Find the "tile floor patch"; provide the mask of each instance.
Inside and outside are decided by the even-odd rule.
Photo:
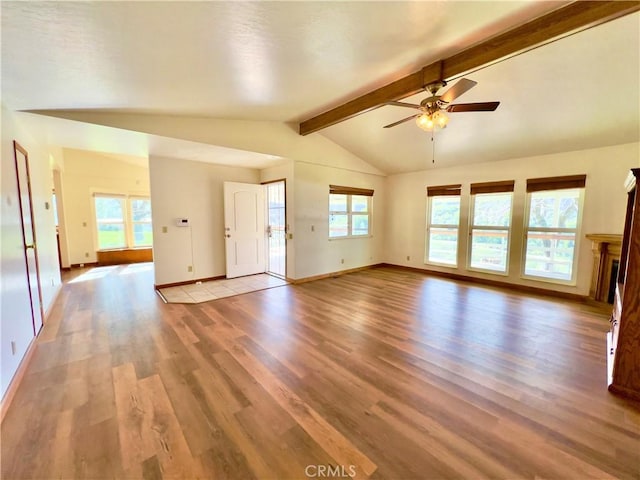
[[[187,285],[170,287],[159,289],[160,293],[168,303],[199,303],[275,287],[285,285],[289,282],[267,274],[258,274],[249,276],[230,279],[217,280]]]

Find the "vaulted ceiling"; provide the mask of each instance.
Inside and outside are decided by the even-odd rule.
[[[174,116],[194,116],[219,119],[298,123],[447,56],[560,7],[568,2],[138,2],[2,2],[2,102],[12,110],[80,110],[161,115],[168,123]],[[500,107],[493,113],[452,113],[449,126],[432,137],[409,122],[387,130],[382,126],[411,114],[410,110],[386,105],[314,133],[326,137],[387,174],[456,164],[506,159],[629,142],[640,140],[640,28],[637,12],[464,75],[479,84],[460,98],[460,102],[500,100]],[[164,154],[205,161],[214,148],[218,159],[226,153],[215,145],[186,143],[178,134],[161,138],[110,129],[103,132],[115,150],[131,154]],[[41,120],[53,143],[72,148],[88,148],[88,126],[58,119]],[[263,166],[280,158],[227,151],[229,164]],[[405,100],[418,103],[426,94],[418,94]]]

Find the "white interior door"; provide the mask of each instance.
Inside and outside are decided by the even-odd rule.
[[[224,182],[225,239],[226,255],[226,278],[231,278],[265,272],[265,232],[264,187],[260,185],[229,182]]]
[[[24,251],[28,280],[29,293],[31,302],[32,321],[34,336],[38,333],[42,326],[44,317],[42,303],[42,296],[40,280],[35,228],[34,221],[28,154],[26,150],[14,141],[14,150],[18,185],[19,203],[22,221],[22,229],[24,245]]]

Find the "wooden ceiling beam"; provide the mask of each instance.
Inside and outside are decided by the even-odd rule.
[[[386,102],[392,100],[396,100],[422,91],[423,87],[423,78],[422,71],[417,71],[400,79],[366,94],[326,112],[300,123],[299,128],[300,135],[306,135],[317,131],[355,116],[377,108]]]
[[[417,71],[337,107],[300,123],[299,128],[300,135],[306,135],[379,107],[390,101],[396,101],[422,91],[427,84],[440,80],[445,80],[496,61],[574,31],[589,28],[635,12],[640,10],[640,1],[577,1],[480,43],[446,59],[428,65]]]

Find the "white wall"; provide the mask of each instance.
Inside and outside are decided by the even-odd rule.
[[[45,207],[45,201],[51,205],[53,183],[50,162],[51,158],[43,143],[31,136],[30,128],[2,106],[2,120],[1,147],[1,252],[0,297],[0,384],[1,394],[4,395],[8,386],[33,338],[33,334],[27,276],[25,264],[13,146],[13,140],[17,140],[29,153],[33,204],[44,309],[46,315],[61,285],[53,211]],[[12,355],[11,340],[16,342],[16,353]]]
[[[71,265],[97,262],[97,230],[93,205],[93,193],[112,193],[138,195],[149,195],[149,169],[145,166],[135,165],[126,161],[120,161],[118,155],[108,155],[83,150],[63,149],[64,159],[64,169],[61,173],[62,202],[64,206],[64,233],[68,250],[68,260]]]
[[[623,184],[630,168],[637,167],[640,154],[640,144],[634,143],[610,147],[527,158],[446,168],[392,176],[388,177],[387,239],[385,261],[389,263],[446,272],[586,295],[589,289],[592,264],[591,243],[583,237],[588,233],[622,233],[626,203],[626,195]],[[523,243],[517,239],[522,238],[526,193],[526,178],[587,174],[582,224],[579,234],[579,255],[576,286],[562,286],[520,278]],[[515,180],[512,235],[509,276],[502,276],[466,271],[469,212],[469,183],[499,180]],[[453,184],[462,183],[459,268],[450,268],[424,264],[426,207],[426,186]]]
[[[224,213],[223,182],[228,181],[248,183],[260,183],[260,171],[253,169],[222,166],[206,163],[152,156],[149,160],[154,244],[155,284],[160,285],[224,275],[226,271],[224,239]],[[189,218],[190,227],[177,227],[175,223],[177,218]],[[193,266],[193,272],[188,272],[188,266]],[[163,227],[167,227],[167,232],[163,234]]]
[[[378,175],[294,161],[260,171],[246,168],[238,168],[152,156],[150,160],[151,191],[154,231],[154,253],[156,284],[166,284],[224,275],[226,271],[224,239],[223,181],[257,183],[280,179],[286,179],[288,231],[294,238],[287,241],[287,277],[299,279],[383,262],[385,199],[385,178]],[[374,189],[371,238],[328,240],[328,197],[330,184]],[[176,218],[189,217],[190,227],[175,227]],[[193,272],[188,271],[188,265],[193,265]],[[162,233],[163,227],[167,227],[167,233]]]
[[[372,174],[300,162],[296,162],[294,168],[295,232],[293,241],[296,249],[294,278],[299,279],[383,262],[383,252],[386,228],[384,224],[386,197],[385,177]],[[351,187],[373,189],[374,193],[372,204],[371,236],[362,238],[329,239],[328,224],[328,206],[329,188],[331,184]]]
[[[294,162],[294,186],[288,185],[288,194],[294,192],[288,199],[288,207],[295,211],[291,225],[294,238],[288,242],[287,274],[293,278],[301,278],[377,263],[382,257],[384,205],[383,195],[384,173],[320,134],[299,136],[297,126],[279,122],[234,120],[121,113],[83,112],[65,112],[64,117],[84,122],[249,151],[280,156]],[[354,239],[329,241],[322,228],[323,216],[328,217],[328,187],[330,183],[373,188],[379,192],[374,199],[374,237],[370,239]],[[154,254],[156,261],[156,283],[165,284],[224,274],[220,265],[225,257],[201,259],[194,253],[193,260],[202,264],[194,265],[193,275],[185,270],[193,254],[182,249],[167,250],[166,254],[159,251],[165,244],[164,239],[154,243]],[[219,252],[224,252],[218,237],[208,237],[209,232],[197,232],[193,231],[194,243],[208,242],[220,243]],[[174,165],[158,179],[158,185],[164,184],[175,173],[177,179],[181,179],[178,165]],[[167,244],[176,246],[187,243],[187,231],[173,234]],[[192,194],[187,190],[170,194],[171,198],[180,204]],[[155,217],[159,197],[152,193],[152,206],[154,213],[154,229],[160,226]],[[314,232],[299,230],[298,225],[310,230],[309,218],[317,223],[320,228]],[[259,173],[256,182],[270,178],[270,169],[265,169],[267,173],[261,178]],[[170,252],[177,258],[170,262],[167,256]],[[171,220],[164,214],[165,225]],[[304,175],[298,179],[298,168]],[[231,178],[224,178],[230,181],[244,181]],[[152,179],[154,166],[150,165]],[[343,257],[346,263],[339,263]]]

